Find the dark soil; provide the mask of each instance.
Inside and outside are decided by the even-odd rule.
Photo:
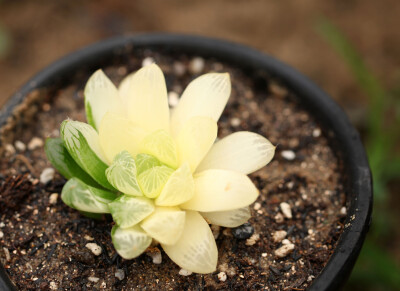
[[[252,207],[253,216],[247,225],[235,230],[212,227],[217,240],[219,255],[217,271],[212,274],[183,276],[179,274],[180,269],[161,250],[162,264],[154,264],[151,255],[161,251],[154,246],[145,254],[134,260],[124,260],[116,254],[110,239],[111,219],[93,220],[66,206],[54,193],[60,193],[65,181],[57,172],[51,181],[45,185],[39,182],[39,177],[45,168],[51,167],[45,156],[42,145],[32,149],[23,149],[22,145],[12,146],[18,140],[28,145],[35,136],[43,140],[49,136],[57,136],[60,123],[68,117],[73,119],[85,121],[82,89],[88,77],[85,71],[73,77],[73,81],[59,88],[33,92],[16,115],[25,122],[12,122],[2,130],[2,155],[0,161],[0,259],[11,278],[20,290],[54,289],[67,290],[108,289],[126,290],[139,289],[170,290],[233,289],[304,290],[309,286],[327,262],[343,229],[343,224],[346,213],[340,158],[329,144],[326,132],[301,106],[292,93],[267,76],[250,74],[214,60],[205,60],[205,65],[201,72],[190,69],[191,56],[166,56],[150,51],[135,51],[135,57],[129,58],[125,65],[105,67],[105,72],[117,84],[129,72],[139,68],[143,58],[151,56],[161,67],[166,76],[168,90],[181,94],[188,82],[198,75],[210,71],[230,72],[232,82],[232,95],[219,123],[219,138],[241,129],[257,132],[265,136],[273,143],[278,145],[276,155],[271,163],[251,176],[261,193],[257,201]],[[274,251],[288,244],[294,244],[294,250],[279,258]],[[86,243],[96,243],[103,250],[97,257],[86,247]],[[280,206],[282,202],[288,203],[292,213],[292,218],[284,217]],[[287,231],[286,240],[273,240],[273,234],[280,230]],[[123,279],[115,277],[116,272],[125,275]]]

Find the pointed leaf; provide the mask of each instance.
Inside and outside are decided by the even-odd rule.
[[[67,179],[74,177],[78,178],[86,184],[97,188],[101,187],[98,183],[94,181],[92,177],[87,174],[74,160],[71,156],[66,148],[65,149],[64,143],[61,138],[47,138],[45,145],[45,152],[48,159],[55,168]]]
[[[108,161],[111,163],[117,154],[124,150],[128,151],[133,157],[139,153],[139,145],[142,139],[146,136],[146,132],[141,128],[135,125],[129,120],[122,116],[114,114],[109,112],[103,118],[100,125],[99,132],[99,136],[100,144]]]
[[[192,211],[186,211],[186,214],[184,230],[180,238],[176,244],[172,245],[161,244],[164,250],[173,261],[182,268],[189,271],[202,274],[211,273],[216,270],[218,256],[218,252],[214,237],[209,226],[202,216],[198,212]]]
[[[247,175],[263,167],[270,162],[273,157],[275,152],[275,147],[267,139],[260,135],[255,133],[242,131],[234,133],[220,140],[212,146],[210,150],[195,171],[199,172],[210,169],[222,169],[236,171]]]
[[[237,209],[228,211],[208,212],[204,212],[200,214],[211,224],[217,225],[225,227],[231,227],[229,228],[237,227],[247,222],[251,217],[251,213],[249,207],[245,207]]]
[[[152,237],[161,243],[169,245],[175,244],[179,239],[183,231],[185,222],[185,212],[180,210],[178,207],[156,207],[155,211],[141,223],[141,227]]]
[[[151,168],[162,165],[156,158],[150,155],[146,154],[139,154],[135,157],[135,161],[137,170],[137,174],[139,175],[145,171]]]
[[[118,254],[125,259],[132,259],[137,257],[143,253],[150,245],[152,240],[138,225],[128,228],[123,229],[117,226],[114,226],[111,233],[113,244]]]
[[[205,212],[226,211],[244,207],[249,205],[257,199],[259,192],[250,179],[246,175],[236,172],[224,170],[208,170],[200,173],[195,176],[195,194],[193,198],[187,202],[181,205],[181,208]]]
[[[128,115],[131,121],[135,124],[139,124],[146,130],[150,132],[161,129],[169,132],[169,111],[166,85],[164,76],[161,70],[155,63],[144,67],[135,73],[128,76],[122,81],[119,89],[120,95],[127,107]]]
[[[109,111],[119,114],[123,112],[123,109],[117,88],[114,85],[104,73],[102,70],[97,70],[89,79],[84,89],[85,103],[86,114],[88,122],[93,128],[98,129],[101,121],[104,115]]]
[[[138,182],[144,195],[149,198],[154,198],[158,197],[169,178],[174,171],[174,170],[168,167],[164,166],[157,166],[159,167],[154,167],[147,170],[138,176]]]
[[[198,165],[210,149],[212,146],[217,136],[217,132],[218,128],[217,123],[213,119],[206,117],[197,116],[189,119],[180,132],[177,139],[178,150],[180,163],[188,162],[190,166],[191,171],[194,172]]]
[[[231,92],[231,87],[229,75],[230,74],[210,73],[201,76],[191,82],[183,93],[179,103],[173,112],[171,119],[171,129],[174,137],[176,137],[186,122],[191,118],[195,116],[200,116],[209,117],[217,122],[225,107]]]
[[[126,195],[122,195],[116,199],[109,204],[110,211],[112,215],[114,221],[122,228],[127,228],[135,225],[141,221],[149,215],[154,211],[154,207],[153,202],[149,199],[142,197],[131,197]]]
[[[161,206],[175,206],[183,203],[191,199],[194,195],[194,182],[193,177],[188,164],[186,163],[179,168],[170,176],[161,193],[157,199],[155,200],[155,204]]]
[[[153,156],[157,158],[161,162],[172,168],[176,169],[178,167],[178,163],[177,148],[175,143],[171,136],[167,132],[163,130],[159,130],[150,134],[143,139],[141,143],[140,150],[141,153],[145,153]]]
[[[98,183],[103,187],[111,190],[115,190],[107,180],[105,172],[108,166],[105,162],[105,159],[99,144],[98,134],[90,125],[77,121],[65,120],[61,125],[60,133],[65,146],[72,157],[82,169],[86,172]]]
[[[143,195],[137,181],[136,174],[136,166],[135,161],[127,151],[123,151],[114,158],[114,161],[110,167],[106,171],[106,175],[109,182],[117,189],[121,192],[127,195],[138,196],[143,196]]]
[[[80,211],[94,213],[110,213],[109,209],[108,204],[116,198],[116,194],[111,192],[89,186],[84,183],[76,178],[72,178],[65,184],[62,190],[61,197],[65,204],[71,207]]]

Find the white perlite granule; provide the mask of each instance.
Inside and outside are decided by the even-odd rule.
[[[102,253],[102,250],[100,246],[95,243],[88,243],[84,246],[87,248],[95,255],[98,256]]]

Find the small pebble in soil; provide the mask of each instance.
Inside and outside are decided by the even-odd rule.
[[[219,237],[219,236],[221,228],[220,226],[214,225],[212,223],[211,228],[212,232],[215,240],[216,239]]]
[[[340,214],[343,216],[346,216],[347,215],[347,211],[346,207],[342,207],[340,210]]]
[[[0,222],[0,228],[6,227],[5,226],[4,222]]]
[[[10,261],[11,259],[10,253],[8,249],[5,247],[3,247],[3,251],[6,259],[6,261]]]
[[[6,144],[5,147],[6,152],[10,155],[16,154],[15,153],[16,151],[13,145],[11,144]]]
[[[142,67],[144,67],[152,64],[156,62],[155,61],[152,57],[147,57],[143,59],[142,63]]]
[[[40,181],[42,184],[46,184],[53,179],[55,172],[56,171],[52,168],[45,168],[40,175]]]
[[[85,235],[84,238],[85,240],[92,241],[94,240],[94,238],[88,235]]]
[[[184,276],[188,276],[192,274],[192,272],[184,269],[180,269],[179,274],[179,275]]]
[[[26,146],[22,141],[18,140],[14,142],[16,143],[14,144],[16,149],[21,152],[24,152],[26,150]]]
[[[56,204],[58,199],[58,193],[52,193],[49,197],[49,204]]]
[[[97,277],[90,276],[89,278],[88,276],[88,279],[90,282],[97,283],[100,279]]]
[[[272,234],[272,238],[275,243],[281,242],[286,236],[287,234],[288,233],[284,230],[279,230],[277,231],[276,231]]]
[[[42,139],[38,137],[33,137],[29,143],[28,144],[28,150],[32,151],[33,150],[34,150],[43,146],[43,144],[44,144]]]
[[[196,75],[201,73],[203,71],[205,64],[204,59],[200,57],[196,57],[192,59],[189,64],[189,70],[192,74]]]
[[[275,251],[274,253],[277,257],[282,258],[286,257],[289,254],[294,250],[294,244],[286,244],[276,250]]]
[[[281,214],[280,212],[276,214],[274,218],[277,223],[283,223],[284,221],[284,215],[283,217],[282,212]]]
[[[125,273],[123,269],[117,269],[115,273],[115,277],[119,279],[120,281],[124,280],[125,276]]]
[[[179,96],[176,92],[172,91],[171,90],[168,94],[168,102],[171,107],[176,107],[178,105],[179,101]]]
[[[286,96],[288,93],[287,89],[278,84],[274,82],[271,82],[269,85],[269,90],[275,95],[281,97]]]
[[[183,76],[186,72],[186,66],[181,62],[175,61],[173,65],[173,72],[179,77]]]
[[[255,209],[253,210],[260,210],[262,205],[258,202],[255,203],[253,208]]]
[[[95,255],[98,256],[102,253],[102,250],[100,246],[95,243],[88,243],[84,246],[87,248]]]
[[[281,204],[280,202],[280,207],[283,214],[286,218],[290,219],[292,218],[292,214],[291,207],[287,202],[282,202]]]
[[[50,289],[53,290],[57,290],[58,288],[58,286],[56,282],[52,281],[50,283]]]
[[[315,128],[312,133],[313,137],[319,137],[321,134],[321,130],[319,128]]]
[[[1,230],[0,233],[0,239],[4,237],[4,234]]]
[[[247,245],[245,246],[252,246],[259,240],[260,236],[258,233],[254,233],[251,237],[247,239],[245,244]]]
[[[294,151],[290,150],[285,150],[281,152],[281,156],[285,159],[291,161],[295,159],[296,157],[296,155]]]
[[[227,278],[227,276],[225,272],[222,272],[218,273],[218,278],[221,282],[225,282]]]
[[[247,239],[254,233],[254,229],[252,225],[250,223],[246,223],[236,228],[234,228],[232,229],[232,233],[235,238],[240,239],[242,240]]]
[[[240,119],[235,117],[231,119],[230,122],[231,126],[236,127],[240,125],[241,123]]]
[[[290,240],[286,239],[283,239],[282,242],[283,245],[286,245],[291,244]]]
[[[155,247],[156,248],[151,248],[151,250],[150,251],[146,251],[146,254],[152,258],[152,262],[155,264],[161,264],[162,262],[162,257],[161,253],[159,249]]]

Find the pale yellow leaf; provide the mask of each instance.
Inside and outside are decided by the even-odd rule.
[[[152,237],[162,244],[172,245],[176,243],[179,239],[183,231],[185,222],[185,211],[181,211],[178,207],[156,207],[155,211],[141,223],[141,227]]]
[[[212,146],[217,136],[218,127],[216,121],[208,117],[197,116],[189,119],[183,127],[178,136],[177,141],[179,159],[181,164],[185,163],[185,162],[189,163],[190,168],[193,173],[198,165],[202,160]]]
[[[126,107],[129,119],[136,125],[138,125],[150,132],[161,129],[169,132],[169,111],[166,85],[164,76],[160,68],[155,63],[142,68],[136,72],[126,77],[120,84],[119,91],[121,97]]]
[[[146,135],[146,133],[143,129],[139,127],[134,125],[131,121],[124,117],[109,112],[104,116],[100,126],[99,133],[100,144],[110,165],[116,155],[122,151],[125,150],[130,153],[133,157],[139,153],[139,147],[140,143]]]
[[[104,73],[102,70],[97,70],[89,79],[84,89],[85,103],[86,114],[89,125],[90,124],[96,129],[98,130],[102,119],[105,114],[110,111],[119,114],[124,114],[122,103],[117,89],[115,86]]]
[[[115,225],[112,229],[111,235],[113,244],[118,254],[123,258],[129,260],[137,257],[140,255],[148,248],[152,241],[152,238],[145,233],[139,226],[135,225],[135,226],[128,228],[123,229]]]
[[[157,158],[161,162],[167,165],[172,168],[176,169],[178,166],[178,158],[177,147],[174,140],[172,138],[169,133],[164,130],[158,130],[146,136],[142,141],[140,145],[140,152],[151,155]]]
[[[259,192],[250,179],[246,175],[236,172],[225,170],[214,169],[203,171],[195,176],[195,194],[193,198],[180,206],[181,208],[205,212],[226,211],[244,207],[249,205],[257,199]]]
[[[200,116],[209,117],[217,122],[225,107],[231,92],[231,87],[229,74],[225,73],[210,73],[201,76],[191,82],[183,93],[181,98],[171,117],[171,129],[174,136],[176,137],[182,128],[189,119],[195,116]]]
[[[202,274],[211,273],[216,270],[218,256],[218,252],[214,237],[209,226],[202,216],[198,212],[192,211],[186,211],[185,226],[182,235],[176,244],[172,245],[161,244],[167,255],[178,265],[182,268],[189,271]]]
[[[187,163],[185,163],[172,174],[165,185],[159,197],[155,200],[155,204],[159,206],[175,206],[185,202],[189,200],[193,197],[194,193],[194,181],[189,167]]]
[[[209,212],[201,212],[202,216],[211,224],[217,225],[225,227],[231,227],[229,228],[237,227],[247,222],[251,218],[251,213],[249,207],[245,207],[241,208],[227,211]]]
[[[196,170],[196,172],[199,172],[210,169],[222,169],[236,171],[245,174],[249,174],[263,167],[270,162],[273,157],[275,152],[275,147],[267,139],[260,135],[255,133],[242,131],[244,132],[236,132],[216,142],[211,148]]]

